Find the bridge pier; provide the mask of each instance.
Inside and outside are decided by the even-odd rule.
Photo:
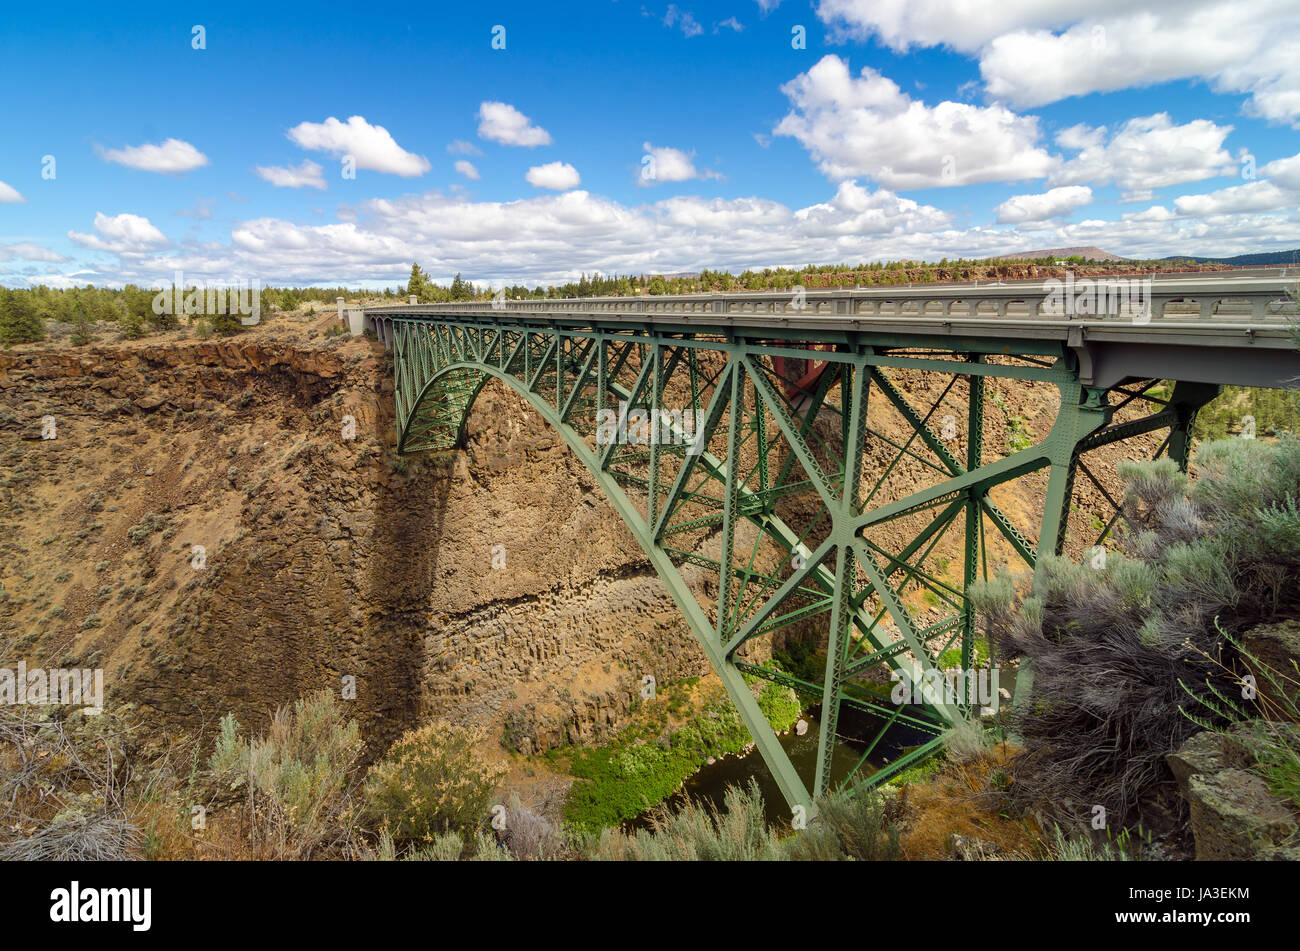
[[[355,337],[363,335],[365,329],[366,315],[363,309],[359,307],[354,307],[347,310],[348,326],[351,335]]]

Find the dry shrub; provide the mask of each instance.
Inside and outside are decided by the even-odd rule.
[[[824,798],[819,804],[817,818],[804,830],[783,840],[782,844],[787,858],[797,861],[837,861],[844,860],[875,861],[898,859],[900,848],[900,830],[886,817],[886,802],[880,794],[864,789],[853,796],[846,791],[838,791]]]
[[[1031,697],[1011,710],[1009,728],[1023,741],[1024,753],[1013,765],[1012,799],[1021,807],[1040,811],[1050,821],[1073,827],[1089,819],[1095,804],[1106,808],[1115,827],[1177,828],[1186,806],[1177,795],[1165,758],[1202,726],[1223,726],[1222,717],[1197,724],[1186,711],[1204,709],[1207,698],[1234,692],[1234,679],[1211,660],[1232,652],[1227,637],[1263,621],[1300,615],[1300,441],[1273,443],[1236,439],[1204,445],[1197,456],[1199,479],[1192,484],[1170,459],[1119,466],[1129,485],[1125,508],[1133,527],[1118,538],[1128,553],[1115,552],[1099,570],[1051,556],[1040,559],[1031,596],[1018,597],[1010,578],[972,587],[971,596],[1001,656],[1031,660],[1034,673]]]
[[[586,845],[586,856],[595,860],[682,861],[822,861],[855,860],[876,861],[896,858],[899,850],[899,831],[886,820],[883,800],[878,794],[864,790],[855,795],[840,791],[819,801],[817,815],[806,828],[791,835],[766,825],[763,798],[752,778],[747,788],[728,787],[721,810],[689,800],[677,814],[658,813],[652,829],[629,833],[608,829]]]
[[[928,860],[950,858],[953,834],[985,841],[1008,853],[1023,853],[1035,849],[1039,831],[1032,819],[1010,817],[1002,811],[1005,800],[997,788],[1004,782],[1006,766],[1019,751],[1009,743],[995,745],[983,755],[958,763],[951,762],[925,783],[905,786],[901,794],[905,826],[901,843],[901,857],[906,860]]]
[[[596,860],[640,861],[734,861],[779,860],[784,857],[779,841],[766,828],[762,796],[752,779],[749,788],[731,787],[726,791],[722,810],[690,800],[677,813],[657,812],[652,830],[638,830],[630,834],[608,828],[589,847],[589,857]]]
[[[572,851],[561,829],[561,818],[568,784],[555,782],[542,787],[525,801],[516,793],[512,792],[505,806],[505,827],[498,832],[498,838],[516,860],[552,860],[569,857]]]
[[[132,737],[129,725],[109,713],[91,716],[57,707],[17,705],[0,705],[0,860],[126,860],[140,858],[142,834],[127,812],[125,792],[133,776],[130,764]]]

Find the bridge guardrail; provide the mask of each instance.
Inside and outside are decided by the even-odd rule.
[[[1281,277],[1114,278],[978,284],[946,284],[817,290],[799,293],[762,291],[644,297],[501,300],[375,306],[366,309],[367,314],[492,314],[535,315],[542,318],[582,316],[594,319],[628,317],[781,317],[796,320],[824,317],[918,320],[928,318],[976,321],[1009,319],[1130,323],[1140,326],[1153,322],[1223,323],[1284,327],[1300,318],[1300,309],[1292,295],[1300,283]]]

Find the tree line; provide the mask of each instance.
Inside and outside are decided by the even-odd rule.
[[[581,275],[578,280],[556,285],[509,285],[495,292],[487,285],[477,285],[457,274],[449,285],[438,284],[415,262],[406,285],[366,292],[366,296],[388,299],[414,295],[421,302],[432,303],[490,299],[497,292],[512,300],[605,296],[661,295],[744,290],[787,290],[797,286],[813,288],[880,285],[1012,276],[1028,266],[1058,266],[1058,259],[1047,257],[1036,259],[943,259],[937,263],[912,260],[747,270],[735,275],[725,270],[704,269],[697,274]],[[129,284],[120,289],[92,286],[57,289],[43,285],[28,289],[0,289],[0,345],[6,346],[43,339],[47,322],[72,325],[73,344],[89,343],[95,323],[114,323],[128,339],[176,328],[182,320],[194,321],[183,313],[155,313],[153,303],[160,290]],[[337,297],[356,298],[358,291],[344,287],[267,287],[256,291],[261,314],[297,309],[305,304],[332,307]],[[203,327],[221,334],[237,333],[243,328],[229,305],[204,308]],[[1077,256],[1065,259],[1066,266],[1100,264]],[[1108,266],[1150,268],[1158,263],[1132,261]]]
[[[239,319],[242,304],[245,313],[255,304],[262,315],[279,310],[295,310],[305,304],[333,307],[337,297],[355,297],[357,291],[343,287],[329,288],[283,287],[219,289],[209,286],[199,291],[196,287],[155,289],[127,283],[122,289],[88,286],[59,289],[41,285],[28,289],[0,289],[0,345],[7,346],[44,339],[47,322],[72,326],[72,342],[77,345],[91,342],[96,324],[111,323],[130,340],[151,332],[174,330],[184,322],[203,321],[203,328],[221,334],[231,334],[243,329]],[[189,314],[173,305],[155,308],[156,299],[186,301],[198,292],[199,314]],[[395,297],[401,289],[389,289],[381,296]]]

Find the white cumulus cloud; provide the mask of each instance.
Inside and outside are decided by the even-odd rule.
[[[1264,166],[1260,171],[1271,180],[1283,187],[1300,191],[1300,154],[1272,161]]]
[[[469,160],[457,160],[454,164],[454,168],[457,173],[471,180],[478,180],[482,177],[476,167]]]
[[[995,214],[999,223],[1015,223],[1038,222],[1067,215],[1077,208],[1090,203],[1092,199],[1092,190],[1085,186],[1065,186],[1052,189],[1044,193],[1013,196],[996,207]]]
[[[1221,126],[1209,120],[1199,119],[1175,126],[1167,112],[1128,120],[1108,138],[1104,127],[1092,128],[1082,124],[1071,127],[1057,135],[1057,144],[1068,149],[1077,149],[1079,153],[1050,176],[1050,183],[1056,185],[1088,183],[1096,185],[1113,183],[1129,192],[1167,187],[1218,176],[1235,174],[1238,170],[1237,162],[1222,146],[1233,126]]]
[[[528,183],[538,188],[544,188],[557,191],[563,191],[577,187],[581,182],[580,176],[575,167],[570,164],[557,161],[530,168],[525,176]]]
[[[161,249],[171,244],[164,234],[145,217],[124,213],[109,217],[98,211],[94,219],[95,235],[68,231],[68,238],[80,246],[93,250],[106,251],[121,254],[140,254]]]
[[[4,182],[0,180],[0,203],[19,203],[27,201],[16,189]]]
[[[655,147],[648,141],[643,143],[644,152],[638,177],[638,185],[649,186],[665,182],[676,182],[697,179],[723,179],[719,173],[709,170],[697,170],[690,155],[679,149],[668,147]]]
[[[1248,5],[1232,0],[1092,0],[1084,5],[1070,0],[1001,0],[997,3],[973,3],[968,0],[821,0],[816,10],[835,35],[864,39],[873,35],[900,53],[914,46],[946,46],[977,57],[987,93],[1017,108],[1032,107],[1071,97],[1177,80],[1202,79],[1218,92],[1245,95],[1247,113],[1300,127],[1300,6],[1292,0],[1253,0]]]
[[[533,124],[529,118],[513,106],[504,102],[483,101],[477,115],[479,120],[478,133],[479,137],[507,145],[532,147],[552,144],[552,138],[546,130]]]
[[[1041,178],[1052,172],[1060,161],[1039,145],[1038,118],[1018,115],[1000,105],[982,107],[948,100],[931,107],[901,91],[896,83],[867,66],[855,78],[846,61],[831,53],[807,71],[782,86],[793,108],[776,126],[773,133],[796,138],[819,163],[820,170],[834,181],[863,176],[892,189],[919,188]]]
[[[104,160],[138,170],[168,174],[180,174],[209,164],[208,158],[190,143],[173,138],[169,138],[160,144],[146,144],[118,149],[106,149],[96,146],[98,153]]]
[[[258,166],[254,170],[258,177],[278,187],[296,188],[305,186],[323,190],[327,188],[322,172],[322,166],[306,158],[298,167]]]
[[[1254,181],[1248,183],[1219,190],[1205,194],[1181,196],[1174,200],[1174,207],[1182,215],[1201,217],[1233,213],[1273,211],[1295,205],[1300,197],[1296,192],[1280,188],[1271,181]]]
[[[305,150],[322,151],[340,158],[351,156],[357,168],[410,178],[422,175],[431,169],[431,164],[425,157],[402,149],[385,127],[370,124],[363,116],[352,116],[344,123],[334,117],[329,117],[322,123],[303,122],[288,131],[288,138]]]
[[[7,245],[0,245],[0,261],[6,261],[17,258],[29,261],[56,263],[61,263],[67,261],[66,257],[40,245],[24,242]]]

